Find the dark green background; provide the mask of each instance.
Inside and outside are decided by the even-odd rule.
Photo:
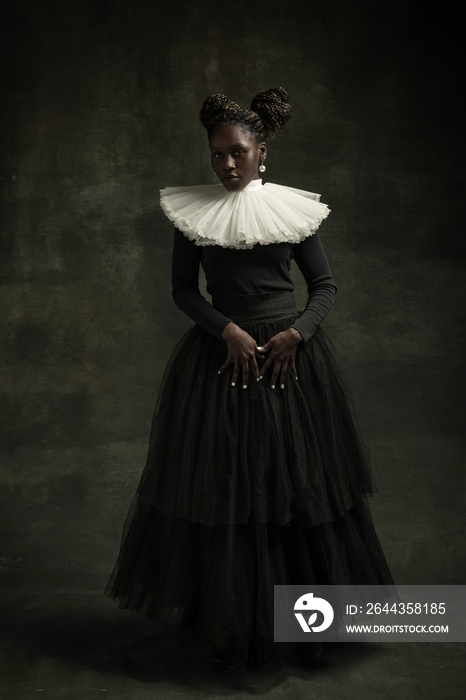
[[[289,90],[293,119],[270,146],[265,179],[318,192],[333,211],[320,232],[339,290],[336,303],[324,326],[336,345],[371,446],[379,496],[371,502],[377,529],[398,583],[464,583],[464,508],[463,391],[464,220],[463,157],[459,152],[463,118],[456,99],[460,89],[459,52],[454,30],[459,20],[445,5],[415,7],[413,3],[335,2],[193,2],[21,0],[10,5],[2,47],[5,59],[2,126],[1,353],[2,381],[1,566],[3,582],[99,588],[104,585],[116,558],[122,523],[145,461],[150,424],[159,381],[171,348],[190,323],[173,305],[170,294],[171,226],[158,207],[158,191],[162,186],[214,182],[198,111],[205,96],[220,91],[246,106],[256,92],[280,84]],[[304,286],[297,280],[299,301],[304,300]]]

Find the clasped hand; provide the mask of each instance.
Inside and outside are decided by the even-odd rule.
[[[290,328],[275,335],[263,346],[257,346],[256,342],[253,337],[231,321],[223,330],[222,337],[227,344],[228,354],[226,360],[217,373],[221,374],[229,365],[233,365],[231,385],[235,386],[241,371],[242,387],[247,389],[250,368],[251,368],[257,380],[261,380],[272,366],[272,371],[270,383],[274,390],[278,382],[283,389],[287,371],[289,367],[297,380],[297,373],[295,363],[296,349],[303,340],[299,332],[295,328]],[[265,361],[260,370],[257,360],[265,358]]]

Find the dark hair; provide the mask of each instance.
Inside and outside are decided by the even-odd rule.
[[[271,140],[279,129],[283,128],[291,115],[291,109],[288,103],[288,93],[281,87],[275,87],[260,93],[253,98],[250,110],[244,109],[234,102],[230,101],[225,95],[219,93],[212,95],[205,100],[200,111],[200,120],[207,130],[209,141],[214,130],[218,125],[237,122],[247,127],[258,143],[267,140]]]

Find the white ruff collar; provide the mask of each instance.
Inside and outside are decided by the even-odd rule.
[[[318,201],[321,195],[289,187],[271,183],[262,184],[262,179],[251,180],[245,189],[235,192],[227,191],[222,184],[181,187],[168,187],[160,191],[160,203],[164,212],[172,223],[198,246],[217,245],[227,248],[243,249],[252,247],[256,244],[264,245],[283,242],[298,243],[308,236],[314,234],[323,219],[327,217],[330,211],[328,206]]]

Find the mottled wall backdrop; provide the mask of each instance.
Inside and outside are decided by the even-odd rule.
[[[335,306],[324,325],[340,352],[371,447],[380,494],[372,503],[374,519],[399,583],[464,583],[464,530],[462,427],[465,400],[459,389],[463,381],[464,211],[457,140],[463,120],[456,103],[459,55],[451,32],[458,18],[405,3],[375,3],[364,0],[216,1],[86,0],[15,0],[4,23],[5,80],[2,97],[1,376],[2,380],[1,563],[4,581],[61,582],[98,587],[104,584],[116,557],[122,522],[142,470],[158,384],[171,348],[190,323],[172,304],[170,293],[171,226],[158,208],[158,191],[162,186],[214,182],[198,111],[205,96],[219,90],[245,105],[259,90],[282,84],[290,93],[294,118],[270,147],[266,177],[271,181],[320,192],[333,211],[320,231],[339,289]],[[298,280],[298,299],[306,293]]]

